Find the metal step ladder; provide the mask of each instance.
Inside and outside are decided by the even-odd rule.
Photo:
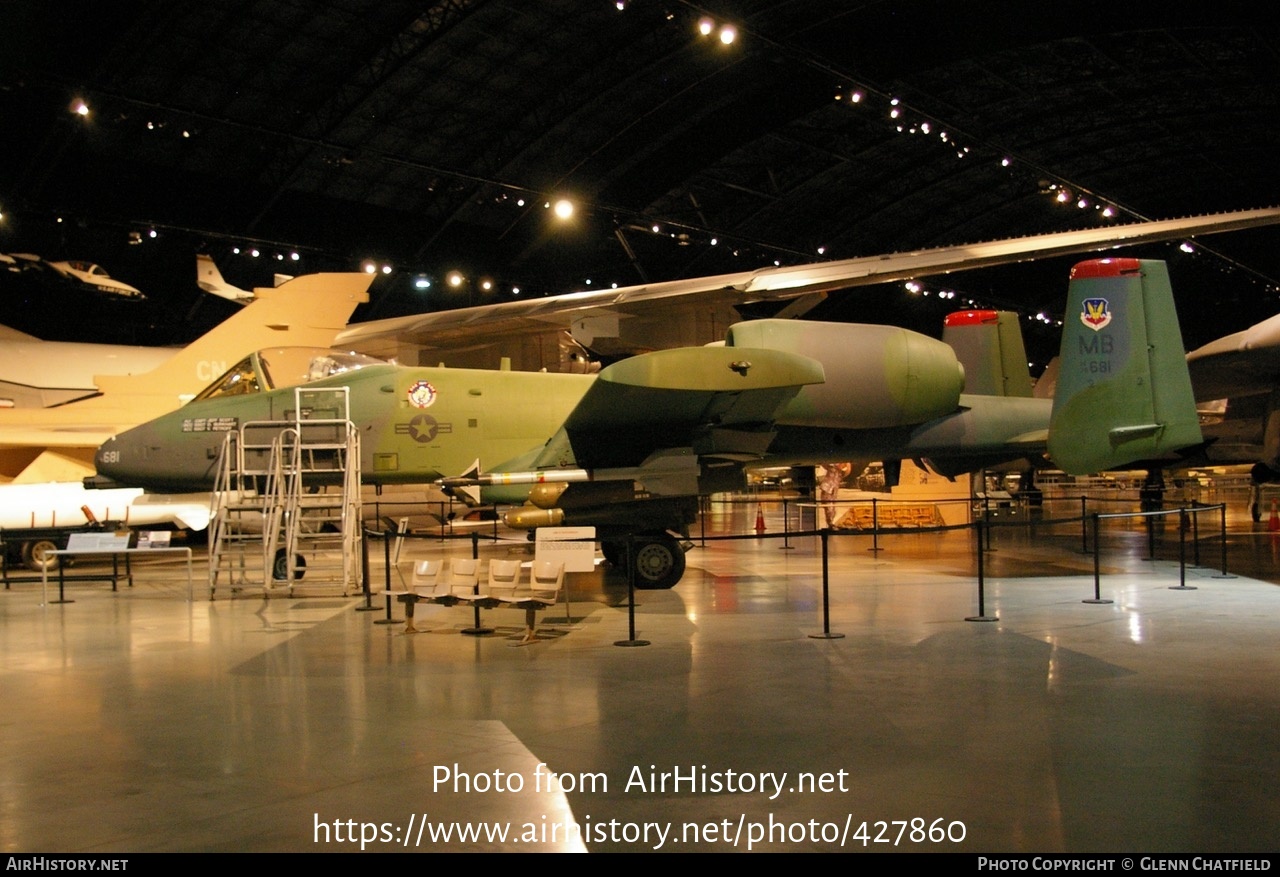
[[[359,542],[361,521],[360,458],[359,433],[349,419],[349,395],[346,387],[320,389],[296,387],[293,409],[286,420],[247,422],[227,437],[219,462],[210,535],[210,599],[223,582],[234,590],[260,586],[265,596],[284,589],[290,595],[352,593],[360,588]]]

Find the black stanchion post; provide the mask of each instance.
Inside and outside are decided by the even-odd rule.
[[[73,600],[66,599],[64,591],[65,585],[65,576],[64,574],[66,562],[64,558],[58,558],[59,562],[58,569],[59,580],[58,599],[48,602],[60,604],[76,602]]]
[[[486,635],[495,632],[492,628],[484,627],[481,623],[479,603],[473,602],[473,627],[464,629],[459,632],[468,635]],[[472,551],[472,560],[478,560],[479,531],[472,531],[471,535]],[[473,595],[478,595],[479,583],[477,579],[477,583],[473,587]]]
[[[1081,506],[1082,545],[1082,553],[1089,554],[1088,533],[1087,510],[1086,506],[1087,499],[1083,494],[1080,498]]]
[[[789,545],[789,521],[788,498],[783,496],[783,512],[784,534],[784,542],[780,550],[791,550],[795,547]]]
[[[386,617],[373,622],[379,624],[388,624],[399,623],[392,615],[392,605],[390,571],[390,538],[391,530],[383,530],[385,571],[384,582],[384,593],[386,597]],[[412,619],[412,604],[406,603],[406,612]]]
[[[1187,513],[1186,508],[1179,508],[1179,562],[1180,580],[1179,585],[1170,587],[1171,590],[1196,590],[1196,586],[1187,586],[1186,581],[1186,533],[1188,528]]]
[[[1111,604],[1113,600],[1100,598],[1100,550],[1099,527],[1100,516],[1096,511],[1092,516],[1093,550],[1094,581],[1095,585],[1094,598],[1081,601],[1092,604]]]
[[[1229,575],[1227,571],[1227,544],[1226,521],[1226,503],[1224,502],[1219,505],[1220,511],[1220,531],[1221,553],[1221,574],[1215,577],[1224,578],[1234,578],[1234,576]]]
[[[1148,554],[1147,561],[1155,561],[1155,517],[1148,513],[1144,518],[1147,527],[1148,543]]]
[[[880,549],[878,545],[878,500],[874,496],[871,501],[872,505],[872,533],[873,539],[872,546],[869,550],[877,553]]]
[[[628,534],[626,541],[626,554],[629,607],[629,638],[625,640],[615,641],[615,646],[626,647],[648,646],[650,642],[646,640],[640,640],[636,638],[635,621],[635,584],[634,580],[635,572],[633,560],[635,539],[633,534]]]
[[[982,622],[998,621],[998,617],[985,615],[985,585],[984,544],[984,521],[980,519],[975,522],[978,590],[978,615],[966,617],[965,621]]]
[[[822,570],[822,576],[823,630],[821,634],[809,634],[810,638],[836,639],[843,638],[844,634],[831,632],[829,622],[829,530],[823,529],[820,533],[821,540]]]
[[[365,598],[363,604],[356,607],[356,611],[376,611],[376,607],[372,606],[372,595],[370,581],[370,567],[368,550],[367,531],[361,523],[360,530],[360,549],[361,557],[362,593]],[[388,592],[386,596],[388,618],[390,616],[391,604],[391,597]]]

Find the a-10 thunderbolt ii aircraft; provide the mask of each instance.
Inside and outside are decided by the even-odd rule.
[[[437,482],[454,492],[479,489],[485,501],[525,503],[505,515],[512,527],[595,526],[608,558],[624,537],[642,537],[631,559],[640,586],[671,587],[684,571],[680,539],[694,519],[698,494],[737,487],[748,468],[851,459],[924,458],[943,473],[961,473],[999,461],[1048,455],[1059,469],[1079,474],[1168,457],[1201,439],[1165,263],[1122,258],[1082,262],[1073,268],[1055,399],[965,394],[965,375],[951,346],[923,335],[891,326],[767,320],[734,324],[723,345],[663,350],[623,360],[591,375],[396,366],[359,356],[266,350],[249,356],[183,408],[105,441],[96,454],[97,472],[115,483],[164,490],[209,489],[226,433],[250,421],[290,421],[333,414],[301,408],[296,388],[348,387],[349,417],[361,435],[362,478],[371,483]]]

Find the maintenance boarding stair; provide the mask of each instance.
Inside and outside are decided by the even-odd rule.
[[[261,587],[265,596],[286,589],[289,595],[341,593],[346,596],[360,588],[359,550],[361,510],[359,433],[349,419],[348,388],[307,389],[295,388],[294,408],[283,421],[249,421],[228,434],[220,456],[211,517],[209,579],[211,600],[219,586],[228,585],[233,592],[249,587]]]

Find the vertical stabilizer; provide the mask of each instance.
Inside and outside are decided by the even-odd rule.
[[[965,374],[965,392],[969,394],[1020,397],[1032,397],[1032,383],[1028,369],[1027,358],[1017,314],[1007,311],[969,310],[952,313],[945,318],[942,340],[953,348]]]
[[[1077,264],[1072,271],[1062,342],[1060,367],[1050,425],[1049,452],[1055,464],[1068,473],[1085,474],[1164,457],[1202,441],[1166,265],[1160,261],[1122,258],[1093,260]]]
[[[197,284],[202,291],[242,304],[254,301],[255,296],[254,292],[241,289],[226,282],[210,255],[197,254]],[[283,285],[279,278],[283,275],[277,275],[276,286]]]
[[[317,274],[302,276],[276,289],[258,289],[256,299],[150,372],[132,376],[96,376],[94,381],[102,394],[127,396],[155,398],[160,406],[157,413],[165,413],[193,395],[248,353],[264,348],[281,346],[330,347],[357,305],[365,301],[372,278],[365,274]]]

